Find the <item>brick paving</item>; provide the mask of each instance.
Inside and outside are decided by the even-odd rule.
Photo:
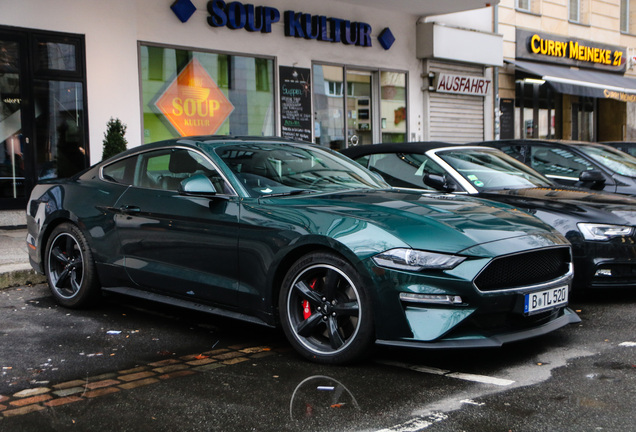
[[[206,373],[222,367],[229,366],[253,359],[262,358],[276,353],[271,348],[266,346],[251,347],[244,345],[237,345],[225,349],[221,349],[153,362],[137,367],[112,373],[108,373],[84,379],[78,379],[54,384],[49,387],[38,387],[22,390],[12,395],[0,395],[0,419],[26,414],[64,405],[104,396],[122,391],[129,391],[139,387],[151,385],[164,381],[200,373]]]

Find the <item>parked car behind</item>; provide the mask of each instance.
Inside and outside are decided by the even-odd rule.
[[[574,284],[575,289],[623,287],[636,288],[636,198],[603,192],[570,188],[558,185],[515,159],[496,149],[484,147],[454,145],[436,142],[431,143],[384,144],[354,147],[344,150],[344,154],[383,176],[386,181],[396,187],[417,188],[429,188],[484,198],[514,206],[538,217],[558,230],[572,243],[575,273]]]
[[[636,142],[614,141],[609,141],[600,143],[611,146],[619,150],[632,156],[636,157]]]
[[[572,274],[570,245],[562,235],[535,217],[502,204],[486,203],[474,198],[396,190],[344,156],[322,147],[272,138],[190,137],[141,146],[98,164],[68,180],[55,180],[34,187],[27,209],[29,255],[33,268],[46,274],[54,298],[65,307],[80,307],[99,300],[101,291],[121,293],[270,326],[281,326],[293,347],[304,357],[322,363],[344,363],[363,358],[374,343],[412,347],[491,347],[544,334],[580,319],[566,307]]]
[[[610,146],[596,143],[555,140],[522,139],[518,140],[487,141],[474,144],[498,148],[517,159],[523,162],[545,176],[560,184],[629,195],[636,195],[636,158]]]

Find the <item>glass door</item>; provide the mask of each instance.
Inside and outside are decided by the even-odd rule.
[[[373,136],[374,127],[373,116],[373,99],[372,95],[373,83],[373,73],[366,71],[347,70],[346,76],[347,88],[347,124],[348,146],[357,145],[372,144],[375,142]]]
[[[23,41],[16,37],[4,38],[0,33],[0,203],[16,200],[24,201],[25,189],[25,149],[22,132],[23,128],[22,118],[24,110],[21,78],[22,60],[21,56]]]
[[[387,142],[407,142],[408,119],[407,112],[407,76],[406,72],[376,71],[351,68],[344,65],[329,65],[313,64],[313,75],[314,138],[316,143],[337,150],[351,146]]]
[[[342,149],[346,147],[345,137],[344,106],[344,68],[340,66],[314,65],[313,69],[314,101],[314,134],[316,143],[330,148],[336,150]]]

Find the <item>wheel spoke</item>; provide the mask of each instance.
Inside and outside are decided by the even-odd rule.
[[[318,293],[307,286],[304,281],[299,281],[294,285],[294,289],[298,291],[301,298],[308,301],[312,306],[319,306],[321,303],[321,297]]]
[[[64,286],[70,275],[70,268],[65,268],[60,274],[55,284],[56,288],[60,289],[65,288]]]
[[[359,306],[358,302],[354,301],[349,302],[336,304],[333,309],[339,315],[349,316],[353,317],[357,317],[359,314]]]
[[[65,265],[69,262],[69,258],[65,255],[64,254],[59,247],[55,247],[51,252],[52,255],[56,260]]]
[[[331,345],[332,349],[337,349],[341,347],[345,342],[342,338],[339,332],[339,328],[338,323],[336,318],[330,317],[328,320],[328,326],[329,338]]]
[[[74,239],[69,235],[67,235],[66,238],[65,250],[68,256],[69,255],[70,256],[73,252],[74,254],[74,245],[75,247]]]
[[[322,290],[323,293],[326,298],[331,300],[335,298],[336,293],[340,276],[335,270],[328,269],[324,280],[324,284]]]
[[[296,329],[297,334],[303,337],[310,337],[313,333],[316,328],[320,325],[322,316],[320,313],[314,313],[307,319],[300,322]]]
[[[71,276],[70,280],[71,284],[72,292],[75,293],[79,292],[80,288],[80,286],[77,280],[77,271],[78,270],[74,269],[71,272]]]

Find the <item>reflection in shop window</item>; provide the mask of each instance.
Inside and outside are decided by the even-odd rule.
[[[230,55],[162,47],[140,45],[144,140],[146,143],[192,134],[242,135],[271,136],[275,134],[274,100],[273,95],[274,63],[272,59]],[[164,94],[169,94],[173,99],[174,104],[157,104]],[[191,76],[183,76],[183,70],[194,71]]]
[[[344,83],[344,68],[339,66],[314,65],[313,70],[315,123],[314,129],[315,143],[334,149],[340,149],[345,147],[344,98],[342,90]]]
[[[343,84],[342,82],[326,81],[324,82],[325,88],[325,94],[329,95],[330,96],[342,96],[342,92]]]
[[[408,140],[406,136],[407,130],[406,88],[406,74],[395,72],[380,72],[381,95],[380,108],[382,142],[404,142]]]
[[[77,71],[76,52],[76,45],[65,43],[39,42],[37,45],[37,70],[42,71],[52,70],[73,72]]]

